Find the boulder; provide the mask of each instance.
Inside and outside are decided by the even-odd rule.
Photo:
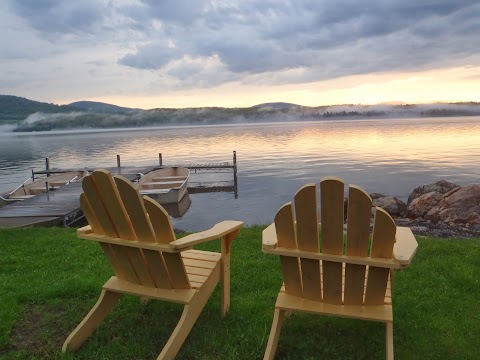
[[[405,215],[406,209],[407,208],[406,204],[397,198],[393,196],[386,196],[373,199],[372,205],[380,207],[386,211],[393,216],[401,216]]]
[[[451,224],[462,224],[473,225],[480,224],[480,184],[473,184],[471,185],[465,186],[446,193],[438,202],[424,217],[434,222],[443,222]]]
[[[441,180],[434,183],[423,185],[415,188],[409,196],[407,203],[408,206],[416,198],[424,194],[432,192],[436,192],[441,194],[445,194],[461,186],[449,182],[444,180]]]
[[[386,197],[386,195],[379,193],[373,193],[369,194],[372,200],[374,200],[379,198]]]
[[[443,195],[438,192],[432,191],[419,196],[415,198],[408,204],[407,211],[407,217],[414,219],[423,217],[426,214],[439,202]]]

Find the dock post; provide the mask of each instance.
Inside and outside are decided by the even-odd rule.
[[[234,187],[235,199],[239,198],[238,197],[238,188],[237,169],[237,162],[236,151],[233,151],[233,164],[234,182]]]
[[[46,194],[47,196],[47,200],[49,200],[49,184],[47,180],[45,183]]]
[[[117,153],[116,157],[117,155],[117,167],[120,168],[121,166],[120,154],[119,156]]]
[[[159,165],[162,166],[163,166],[163,164],[162,153],[159,153]]]
[[[33,168],[32,168],[31,172],[32,170],[32,183],[35,179],[35,174]]]
[[[46,171],[50,170],[50,166],[49,157],[46,157],[45,160],[45,165]],[[51,174],[47,173],[47,177],[51,176],[49,175]]]

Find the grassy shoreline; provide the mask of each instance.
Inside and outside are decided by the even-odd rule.
[[[64,356],[59,352],[64,340],[97,300],[102,285],[112,274],[97,243],[76,239],[75,229],[48,228],[0,229],[0,358],[11,359],[40,358],[102,358],[107,359],[156,358],[170,335],[181,313],[182,306],[153,301],[143,306],[135,297],[124,297],[111,313],[78,352]],[[410,267],[396,274],[394,293],[394,340],[395,354],[398,359],[477,359],[480,346],[480,280],[480,239],[443,239],[418,237],[419,249]],[[272,320],[274,303],[281,281],[278,258],[261,253],[261,232],[264,227],[254,226],[242,230],[232,246],[232,276],[231,311],[223,321],[220,317],[220,291],[216,289],[178,355],[178,359],[262,359]],[[276,358],[289,359],[301,358],[305,359],[322,357],[336,359],[384,359],[384,326],[376,323],[295,313],[283,326]],[[219,250],[219,241],[198,247],[207,250]]]

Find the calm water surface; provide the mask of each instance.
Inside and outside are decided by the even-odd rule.
[[[8,191],[30,176],[31,169],[40,170],[44,168],[44,158],[49,155],[52,167],[64,168],[79,167],[116,167],[116,153],[121,155],[123,165],[152,165],[158,163],[158,152],[163,153],[164,164],[187,163],[205,163],[231,161],[232,150],[236,150],[238,155],[239,197],[235,199],[233,193],[190,194],[192,202],[190,209],[181,219],[174,219],[175,226],[187,230],[203,229],[225,219],[244,220],[247,224],[269,223],[280,206],[291,200],[298,188],[308,182],[318,182],[322,177],[332,175],[343,178],[346,183],[354,183],[363,187],[369,192],[379,192],[393,195],[405,200],[415,186],[443,179],[463,185],[480,181],[480,117],[352,121],[335,121],[308,123],[281,123],[257,125],[246,125],[74,133],[23,134],[0,133],[0,192]],[[224,174],[214,174],[210,177],[227,180],[232,178]]]

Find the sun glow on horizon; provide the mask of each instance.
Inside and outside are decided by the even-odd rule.
[[[352,104],[372,105],[382,103],[403,103],[420,104],[424,103],[480,101],[480,67],[459,67],[416,72],[376,73],[343,77],[334,79],[309,83],[281,85],[255,85],[237,82],[233,82],[210,88],[171,91],[156,95],[150,95],[100,96],[87,99],[57,99],[57,103],[66,104],[81,100],[87,100],[103,102],[127,107],[147,109],[167,107],[167,108],[206,107],[212,106],[225,107],[248,107],[262,103],[275,102],[287,102],[307,106],[316,106]]]

